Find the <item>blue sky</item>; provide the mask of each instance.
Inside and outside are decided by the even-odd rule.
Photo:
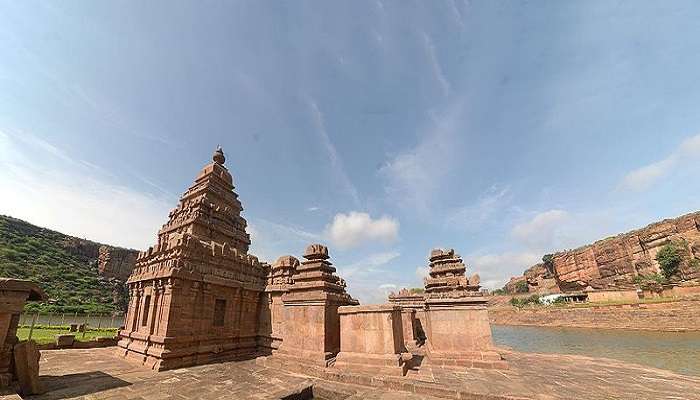
[[[218,143],[223,146],[254,238],[251,252],[270,262],[284,254],[300,255],[309,242],[325,242],[351,293],[365,302],[380,302],[394,288],[421,285],[431,247],[454,247],[465,259],[469,273],[479,272],[485,287],[496,288],[548,253],[698,209],[700,162],[700,6],[697,2],[593,1],[541,2],[452,1],[146,2],[22,2],[1,0],[0,17],[0,212],[77,236],[142,249],[155,242],[155,233]]]

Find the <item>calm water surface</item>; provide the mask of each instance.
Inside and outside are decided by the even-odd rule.
[[[572,354],[596,357],[607,357],[691,375],[700,375],[700,332],[653,332],[622,330],[513,326],[492,325],[493,338],[497,345],[509,346],[514,350],[523,352]]]

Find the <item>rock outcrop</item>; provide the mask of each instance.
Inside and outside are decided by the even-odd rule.
[[[660,249],[668,243],[675,243],[681,251],[683,259],[677,274],[671,278],[672,282],[700,281],[700,260],[700,244],[700,212],[695,212],[672,219],[668,219],[648,225],[644,228],[601,240],[577,249],[552,254],[550,263],[539,263],[526,270],[522,276],[511,278],[504,290],[512,293],[517,291],[518,282],[526,280],[530,292],[549,293],[582,290],[587,288],[598,289],[625,289],[634,288],[636,276],[659,273],[660,267],[655,258]]]
[[[107,278],[115,278],[123,282],[126,282],[134,268],[137,256],[139,252],[137,250],[111,246],[106,245],[88,240],[68,236],[61,244],[65,250],[93,265],[96,263],[100,276]]]

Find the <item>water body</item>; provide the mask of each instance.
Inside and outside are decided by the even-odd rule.
[[[558,353],[611,358],[633,363],[669,370],[688,375],[700,375],[700,332],[655,332],[624,330],[573,328],[539,327],[491,325],[495,344],[510,347],[514,350],[522,352],[545,353]]]

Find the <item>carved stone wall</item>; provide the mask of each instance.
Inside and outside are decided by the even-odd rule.
[[[214,155],[214,162],[205,166],[197,177],[195,183],[183,194],[178,206],[169,214],[169,220],[159,232],[157,244],[139,255],[134,269],[129,279],[130,301],[124,329],[120,333],[119,346],[123,355],[158,370],[256,356],[258,349],[261,307],[265,308],[268,304],[261,302],[270,268],[252,255],[246,254],[251,240],[245,230],[246,222],[240,215],[242,208],[234,189],[232,177],[224,165],[223,152],[219,149]]]

